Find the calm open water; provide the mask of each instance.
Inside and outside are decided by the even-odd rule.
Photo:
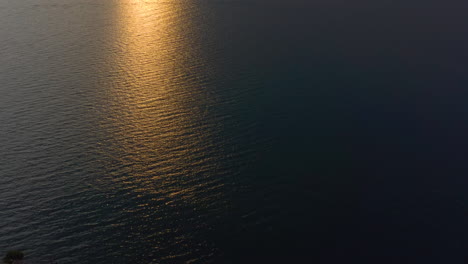
[[[30,263],[248,263],[463,263],[468,257],[468,26],[466,1],[381,1],[151,0],[1,0],[0,11],[0,255],[10,249],[22,249]]]

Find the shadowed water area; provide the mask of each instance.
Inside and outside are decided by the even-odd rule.
[[[0,2],[0,250],[21,249],[30,263],[245,263],[463,263],[468,257],[468,179],[468,73],[468,23],[465,2],[442,3],[417,1],[331,1],[198,0],[25,0]]]

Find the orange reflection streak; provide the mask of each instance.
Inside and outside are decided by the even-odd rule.
[[[171,202],[178,197],[183,200],[194,199],[193,195],[198,187],[189,183],[196,180],[193,176],[209,170],[212,163],[207,162],[206,148],[209,147],[210,135],[204,130],[200,133],[204,110],[192,106],[194,101],[200,96],[200,84],[189,70],[196,55],[191,42],[193,37],[190,31],[190,9],[187,4],[152,1],[123,0],[119,5],[117,19],[119,34],[117,42],[119,48],[113,60],[115,69],[118,73],[111,83],[110,91],[117,114],[113,121],[116,128],[113,136],[115,157],[121,164],[121,170],[115,173],[127,175],[123,178],[119,177],[118,181],[134,191],[141,193],[157,192]]]

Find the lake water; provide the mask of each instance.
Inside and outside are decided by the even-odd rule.
[[[1,0],[0,13],[0,250],[22,249],[29,263],[284,263],[463,263],[468,257],[468,26],[466,1],[380,1],[174,0]]]

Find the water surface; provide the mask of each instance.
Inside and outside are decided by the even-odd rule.
[[[0,1],[0,249],[21,248],[32,263],[89,263],[286,263],[296,261],[322,263],[358,262],[367,263],[460,263],[466,257],[467,235],[466,155],[468,124],[466,102],[468,43],[464,3],[406,2],[277,1],[71,0]]]

